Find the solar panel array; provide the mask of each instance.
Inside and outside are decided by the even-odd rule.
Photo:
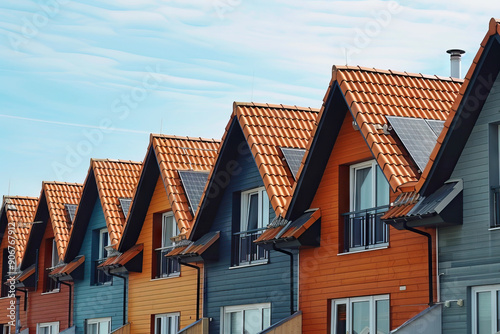
[[[209,172],[197,171],[182,170],[178,170],[179,175],[187,197],[193,215],[196,213],[198,205],[200,201],[208,178]]]
[[[77,206],[76,204],[65,204],[65,208],[68,214],[71,223],[73,221],[75,217]]]
[[[300,165],[306,150],[305,149],[291,148],[286,148],[280,147],[281,150],[284,156],[290,170],[294,178],[296,178],[298,172],[300,167]]]
[[[444,121],[432,120],[428,120],[417,118],[386,116],[388,121],[405,147],[408,152],[415,162],[420,170],[423,171],[429,160],[430,155],[437,141],[437,139],[444,125]]]
[[[122,210],[124,214],[125,218],[127,218],[129,212],[132,199],[130,198],[119,198],[119,200]]]

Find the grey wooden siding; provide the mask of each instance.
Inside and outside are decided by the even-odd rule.
[[[263,182],[254,161],[250,155],[246,154],[235,158],[242,170],[238,175],[233,175],[225,191],[219,208],[210,231],[221,231],[219,257],[218,262],[209,262],[205,263],[206,279],[206,310],[205,317],[214,318],[210,323],[210,333],[220,333],[221,307],[228,306],[262,303],[271,303],[271,324],[276,322],[290,315],[289,310],[289,256],[271,250],[268,264],[234,268],[230,269],[231,261],[232,209],[233,193],[263,186]],[[270,203],[270,222],[275,216],[274,212]],[[294,250],[294,260],[297,261],[297,254]],[[296,262],[294,268],[296,278],[297,270]],[[295,302],[297,301],[295,288]]]
[[[500,122],[500,81],[498,77],[495,83],[453,173],[451,178],[462,178],[464,182],[464,217],[462,226],[448,227],[439,229],[439,268],[441,287],[441,297],[443,301],[449,300],[464,299],[465,303],[463,307],[459,307],[453,302],[450,308],[443,308],[443,333],[452,334],[471,333],[471,322],[470,287],[474,286],[492,284],[500,284],[500,230],[490,230],[492,204],[490,187],[498,184],[498,163],[494,162],[490,168],[490,148],[498,146],[496,142],[490,138],[490,131],[497,132],[491,124]],[[492,149],[491,159],[498,159],[497,153]]]
[[[92,238],[95,230],[107,227],[105,221],[101,204],[97,199],[79,254],[85,255],[84,270],[84,280],[75,280],[74,291],[74,324],[76,327],[76,334],[84,334],[84,323],[85,319],[112,317],[112,330],[116,329],[122,326],[123,319],[123,280],[118,278],[113,278],[112,285],[103,285],[99,286],[91,285],[92,279],[91,275],[93,263],[92,250],[93,243]]]

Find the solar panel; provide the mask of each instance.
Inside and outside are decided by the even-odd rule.
[[[209,172],[198,171],[178,170],[179,175],[187,197],[192,213],[195,214],[206,184],[207,183]]]
[[[129,212],[132,199],[130,198],[119,198],[119,200],[122,210],[124,214],[125,218],[127,218]]]
[[[72,222],[73,222],[75,215],[77,207],[77,205],[75,204],[65,204],[65,208],[68,214],[71,223]]]
[[[426,120],[427,123],[436,135],[438,138],[444,126],[445,121],[435,120]]]
[[[304,155],[306,150],[305,149],[291,148],[286,148],[280,147],[281,150],[284,156],[290,170],[294,178],[296,178],[298,172]]]
[[[437,141],[437,136],[433,127],[437,129],[436,124],[430,125],[425,119],[404,117],[386,116],[387,119],[401,141],[421,171],[423,171],[428,162],[431,153]]]

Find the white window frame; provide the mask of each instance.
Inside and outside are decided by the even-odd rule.
[[[170,211],[162,214],[161,237],[161,247],[162,249],[171,247],[175,246],[173,242],[167,244],[167,238],[170,242],[170,239],[180,234],[180,232],[175,218],[172,211]],[[172,219],[172,225],[170,229],[168,227],[168,221],[167,219],[171,217]],[[165,231],[166,231],[167,229],[167,237]]]
[[[500,290],[500,284],[495,285],[489,285],[472,287],[471,291],[472,295],[471,302],[471,313],[472,327],[472,334],[477,334],[477,294],[480,292],[490,292],[492,297],[491,300],[491,314],[492,322],[491,327],[494,333],[500,332],[500,325],[497,326],[499,314],[498,305],[499,301],[496,299],[499,298],[500,300],[500,297],[497,297]]]
[[[51,322],[49,323],[38,323],[36,329],[36,333],[39,334],[40,334],[40,329],[43,328],[51,328],[51,334],[58,334],[59,332],[59,322]]]
[[[379,301],[385,300],[389,301],[389,316],[390,314],[390,298],[388,294],[384,295],[368,296],[348,298],[336,299],[331,301],[331,334],[335,334],[336,329],[337,325],[337,304],[346,304],[346,330],[348,333],[352,333],[352,304],[356,302],[364,302],[368,301],[370,304],[370,333],[376,333],[376,302]]]
[[[12,327],[8,324],[3,324],[2,334],[10,334],[11,332],[10,328]]]
[[[90,331],[89,330],[89,325],[97,324],[99,324],[106,322],[108,323],[108,333],[97,333],[100,334],[109,334],[111,331],[112,321],[111,323],[112,319],[111,317],[106,317],[102,318],[95,318],[87,319],[86,322],[86,327],[87,325],[86,332]],[[99,325],[98,325],[98,332],[100,327]]]
[[[110,245],[110,236],[107,228],[103,228],[99,230],[99,250],[98,259],[101,260],[107,258],[107,250],[104,248]],[[107,232],[107,242],[106,246],[103,246],[103,241],[105,232],[106,234]]]
[[[169,334],[176,334],[177,332],[180,328],[180,313],[178,312],[174,312],[176,313],[169,313],[159,314],[155,315],[154,322],[154,334],[158,333],[157,332],[157,327],[156,327],[158,318],[159,319],[162,319],[162,323],[163,321],[163,319],[171,318],[173,318],[175,322],[176,331],[173,333],[168,333]],[[166,333],[164,333],[164,334],[168,334]]]
[[[266,191],[264,187],[260,187],[249,190],[241,192],[241,210],[240,227],[240,231],[243,232],[248,230],[249,200],[251,195],[258,194],[258,224],[257,228],[265,228],[269,223],[269,200]]]
[[[52,241],[52,253],[51,266],[52,268],[56,266],[59,262],[59,257],[58,253],[57,244],[55,238],[53,238]]]
[[[271,303],[262,303],[258,304],[252,304],[232,306],[226,306],[221,308],[221,315],[220,334],[232,334],[228,331],[231,329],[226,328],[226,317],[229,313],[238,312],[243,312],[249,310],[260,310],[263,322],[263,309],[269,309],[269,324],[262,324],[261,330],[265,329],[271,325],[271,320],[272,314]],[[245,322],[244,316],[242,319],[242,326]],[[243,334],[243,327],[242,332]]]
[[[377,170],[378,164],[376,160],[370,160],[361,163],[355,164],[350,166],[350,211],[355,211],[355,202],[356,194],[355,189],[356,191],[355,182],[355,172],[359,169],[364,169],[370,167],[372,168],[372,204],[369,208],[373,208],[377,207],[377,189],[376,185],[377,175]],[[389,198],[390,194],[389,192],[387,200],[389,204]]]

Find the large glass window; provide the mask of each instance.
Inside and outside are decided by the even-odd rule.
[[[50,323],[41,323],[37,324],[37,334],[58,334],[59,332],[59,323],[57,322],[54,322]]]
[[[109,334],[111,331],[111,318],[107,317],[109,318],[103,318],[89,319],[88,318],[86,328],[87,326],[86,333],[89,334]]]
[[[161,228],[161,247],[156,249],[157,258],[156,263],[157,264],[156,277],[158,278],[174,276],[178,276],[180,272],[180,266],[176,258],[167,258],[165,255],[169,253],[173,248],[175,246],[173,241],[171,239],[176,236],[180,233],[174,216],[172,212],[168,212],[163,214],[162,213]]]
[[[179,329],[179,321],[180,313],[168,313],[166,314],[159,314],[155,316],[154,334],[176,334]]]
[[[358,334],[367,334],[371,333],[384,334],[389,334],[389,295],[382,295],[378,296],[371,296],[332,300],[332,334],[345,334],[349,333]]]
[[[270,326],[271,308],[269,302],[264,304],[258,304],[237,306],[223,307],[223,313],[224,317],[222,325],[224,334],[255,334],[265,329]]]
[[[46,256],[45,261],[44,259],[46,269],[44,277],[45,281],[45,287],[44,292],[48,292],[57,291],[60,287],[60,283],[53,279],[48,275],[52,268],[53,268],[57,265],[59,261],[57,245],[55,238],[46,240],[46,248],[45,252]]]
[[[380,216],[387,210],[389,202],[389,185],[375,160],[351,166],[350,171],[350,212],[343,214],[344,218],[344,235],[345,233],[344,247],[345,251],[365,249],[377,247],[388,243],[388,226],[380,220]]]
[[[488,334],[500,332],[500,285],[490,285],[488,286],[472,287],[472,334]]]
[[[112,276],[104,274],[104,271],[98,269],[97,267],[107,259],[107,252],[106,247],[110,245],[110,239],[109,234],[107,228],[103,228],[98,231],[98,247],[97,258],[95,261],[95,265],[94,272],[95,270],[94,282],[96,285],[109,284],[112,282]]]

